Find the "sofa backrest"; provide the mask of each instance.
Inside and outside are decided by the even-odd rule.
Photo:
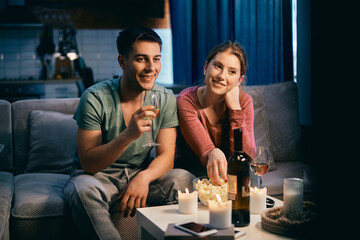
[[[275,161],[295,161],[302,160],[301,133],[301,129],[299,121],[298,90],[296,82],[291,81],[286,82],[266,85],[245,86],[244,91],[248,93],[253,98],[255,113],[255,121],[254,125],[255,131],[256,144],[269,144],[273,157]],[[75,111],[79,102],[79,98],[74,98],[70,99],[44,99],[24,100],[13,102],[11,106],[12,115],[8,114],[10,107],[7,101],[0,101],[0,109],[5,109],[0,116],[1,123],[8,126],[1,129],[6,132],[0,132],[0,144],[5,144],[4,154],[0,155],[1,157],[6,156],[5,159],[0,161],[0,170],[10,170],[15,167],[15,174],[23,173],[27,167],[27,163],[29,150],[29,128],[28,124],[30,113],[35,110],[51,111],[66,114],[73,114]],[[12,126],[13,144],[13,151],[11,151],[11,128]],[[14,161],[13,166],[11,159],[13,153]]]
[[[244,86],[244,92],[254,92],[254,89],[261,89],[263,93],[264,97],[265,110],[269,132],[268,136],[270,141],[270,148],[275,162],[288,161],[303,161],[303,151],[301,141],[301,128],[299,118],[298,89],[297,83],[290,81],[286,81],[286,82],[264,85]],[[255,103],[257,95],[250,93],[254,101],[254,109],[257,103]],[[255,123],[253,128],[259,128],[260,126]],[[256,129],[255,130],[255,138],[256,136]],[[256,111],[255,113],[255,119],[256,117]]]
[[[74,114],[75,111],[79,102],[79,98],[68,98],[66,99],[36,99],[24,100],[16,101],[11,104],[12,114],[13,143],[13,147],[15,170],[15,174],[19,174],[23,173],[27,167],[27,163],[29,150],[29,119],[30,113],[35,110],[39,110],[56,112],[64,114]]]
[[[13,169],[13,162],[12,160],[13,156],[12,141],[12,133],[11,110],[11,105],[8,101],[4,100],[0,100],[0,125],[1,123],[0,132],[0,171],[12,171]]]

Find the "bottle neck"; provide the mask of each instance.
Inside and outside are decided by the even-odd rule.
[[[242,136],[242,129],[240,128],[238,129],[234,129],[234,153],[243,153]]]
[[[244,151],[235,150],[234,153],[235,154],[239,155],[244,154]]]

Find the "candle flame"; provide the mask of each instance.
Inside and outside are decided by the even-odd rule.
[[[221,198],[218,193],[217,195],[216,193],[216,197],[219,204],[221,203]]]
[[[188,188],[185,188],[186,194],[189,194],[189,192]]]

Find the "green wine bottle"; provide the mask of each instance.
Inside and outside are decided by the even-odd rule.
[[[242,227],[247,226],[250,222],[250,176],[249,172],[250,170],[249,163],[252,158],[243,151],[242,138],[242,129],[240,128],[238,129],[234,129],[234,154],[230,158],[228,162],[228,182],[229,188],[228,195],[228,199],[232,201],[232,222],[235,227]]]

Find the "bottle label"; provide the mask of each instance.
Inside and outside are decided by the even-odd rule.
[[[237,175],[230,175],[226,176],[228,177],[228,187],[229,185],[228,192],[228,199],[231,200],[236,200],[237,198]]]

